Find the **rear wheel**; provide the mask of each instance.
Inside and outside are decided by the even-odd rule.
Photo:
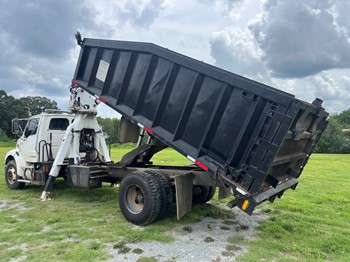
[[[209,187],[207,186],[193,186],[193,192],[192,203],[195,204],[201,204],[205,203],[209,193]]]
[[[25,183],[23,182],[18,182],[17,179],[18,179],[17,172],[16,163],[13,159],[6,164],[5,173],[5,178],[7,186],[11,189],[23,189],[25,185]]]
[[[193,194],[192,203],[195,204],[202,204],[207,202],[211,200],[214,195],[216,191],[216,187],[210,186],[194,186],[193,189]]]
[[[211,200],[215,194],[216,192],[216,187],[212,186],[209,187],[209,192],[207,198],[205,199],[205,203]]]
[[[160,212],[157,219],[161,219],[167,217],[172,207],[173,203],[173,193],[172,186],[168,178],[165,174],[158,172],[154,170],[147,170],[149,171],[144,171],[151,174],[157,177],[159,181],[160,185],[161,205]]]
[[[123,179],[120,186],[119,195],[119,205],[122,212],[126,219],[134,224],[143,226],[152,223],[159,216],[161,207],[161,195],[160,184],[157,177],[151,174],[144,172],[132,172]]]

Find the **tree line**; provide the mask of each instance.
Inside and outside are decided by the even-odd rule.
[[[12,133],[12,119],[17,118],[27,118],[32,115],[40,114],[42,112],[46,109],[58,109],[56,102],[47,98],[38,96],[33,97],[31,96],[23,97],[18,99],[14,97],[7,94],[5,90],[0,90],[0,140],[3,141],[16,138]]]
[[[14,97],[7,94],[5,90],[0,90],[0,141],[7,141],[18,138],[12,133],[12,119],[17,118],[21,119],[30,117],[30,116],[39,114],[47,109],[59,109],[56,101],[49,99],[45,97],[35,96],[31,96],[23,97],[18,99]],[[118,142],[119,132],[119,119],[105,119],[98,116],[98,123],[103,127],[104,132],[108,134],[107,142],[112,144]]]
[[[329,116],[327,129],[323,133],[321,138],[317,144],[314,152],[321,153],[339,153],[350,154],[350,108],[338,114],[334,114]]]

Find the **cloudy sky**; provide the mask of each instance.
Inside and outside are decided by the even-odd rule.
[[[350,20],[347,16],[350,12],[350,0],[310,0],[306,1],[284,0],[116,0],[97,1],[93,0],[30,0],[0,0],[0,88],[17,98],[23,96],[45,96],[58,102],[60,108],[65,111],[69,97],[68,87],[72,78],[79,51],[73,35],[78,29],[84,37],[140,41],[151,42],[286,91],[305,101],[312,102],[316,96],[325,101],[324,106],[331,112],[338,112],[350,108]],[[109,117],[117,115],[111,110],[102,107],[99,114]]]

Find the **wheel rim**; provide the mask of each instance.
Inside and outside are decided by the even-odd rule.
[[[16,169],[14,167],[10,167],[7,172],[7,180],[9,184],[14,184],[16,181]]]
[[[134,214],[138,214],[143,211],[144,205],[144,194],[141,188],[135,185],[131,185],[127,190],[126,195],[126,205],[129,211]]]

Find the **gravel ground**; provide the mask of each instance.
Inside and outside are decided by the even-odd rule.
[[[241,244],[234,245],[233,248],[227,248],[228,243],[227,238],[231,236],[241,236],[248,240],[253,239],[256,235],[256,229],[259,222],[268,218],[267,216],[255,211],[254,215],[250,216],[237,209],[231,211],[236,213],[236,219],[224,219],[204,218],[200,222],[185,226],[179,227],[168,233],[176,240],[174,242],[168,243],[151,242],[143,243],[135,243],[125,244],[127,253],[123,254],[120,250],[112,248],[112,246],[108,248],[109,252],[113,257],[108,262],[121,261],[136,261],[140,258],[151,257],[156,261],[169,261],[186,262],[191,261],[202,262],[213,261],[218,262],[231,261],[235,261],[235,257],[247,251],[247,248]]]
[[[228,237],[236,236],[242,237],[246,240],[253,239],[256,235],[256,230],[259,222],[268,218],[268,215],[260,214],[257,209],[252,216],[248,215],[236,208],[232,210],[223,205],[222,209],[227,209],[236,214],[235,219],[220,219],[208,217],[204,217],[202,221],[192,224],[178,226],[167,233],[175,239],[172,243],[164,243],[152,241],[143,243],[128,243],[119,248],[114,247],[111,243],[105,250],[112,256],[107,262],[130,261],[136,261],[141,258],[150,259],[147,261],[166,261],[187,262],[191,261],[202,262],[212,261],[217,262],[234,261],[237,256],[248,251],[246,246],[240,242],[235,244],[227,242]],[[19,202],[0,200],[0,211],[16,208],[18,210],[27,210],[29,209]],[[16,259],[12,259],[11,262],[19,262],[27,258],[23,256]],[[144,227],[134,226],[134,230],[143,230]],[[24,252],[27,248],[25,245],[20,247]],[[49,230],[49,227],[42,230]]]

